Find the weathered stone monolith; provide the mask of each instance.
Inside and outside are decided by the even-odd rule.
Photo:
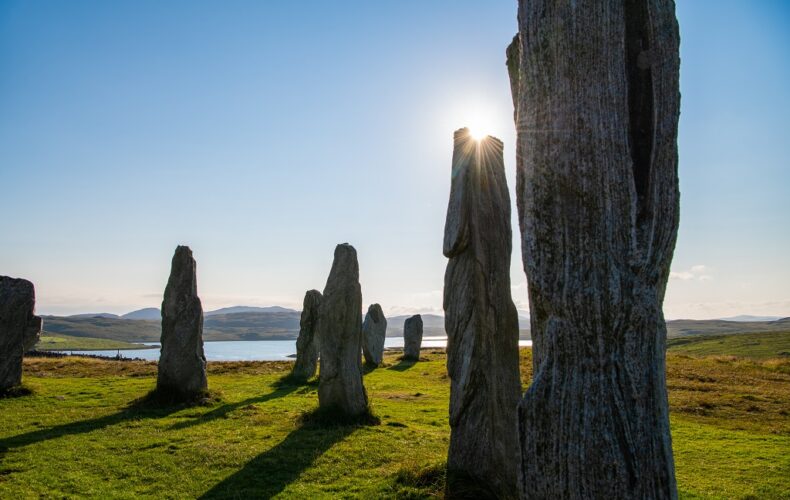
[[[403,360],[419,361],[420,353],[423,332],[423,321],[421,315],[417,314],[406,319],[404,323],[404,349]]]
[[[678,229],[679,209],[677,132],[680,104],[679,81],[679,33],[673,0],[519,0],[519,34],[507,51],[517,130],[517,198],[522,239],[523,261],[529,284],[534,378],[519,407],[522,472],[520,484],[525,498],[587,499],[592,498],[659,499],[677,497],[669,423],[665,370],[666,329],[662,305]]]
[[[360,354],[362,340],[361,329],[362,299],[356,250],[351,245],[344,243],[337,246],[334,253],[334,261],[323,294],[319,310],[318,336],[321,342],[321,348],[318,395],[320,408],[344,416],[352,417],[364,414],[368,411],[367,395],[363,384],[361,358]]]
[[[188,246],[178,246],[172,260],[171,273],[165,291],[161,309],[162,317],[161,350],[158,368],[157,390],[177,397],[190,398],[207,390],[206,360],[204,355],[202,334],[203,326],[203,314],[201,302],[197,294],[196,273],[196,263]]]
[[[467,128],[455,131],[451,189],[444,236],[444,255],[449,258],[444,281],[445,328],[447,333],[447,367],[450,380],[450,422],[451,432],[447,466],[447,493],[450,498],[461,497],[471,484],[497,498],[514,498],[518,496],[518,474],[517,407],[521,392],[518,362],[518,314],[511,297],[510,270],[512,239],[509,196],[505,174],[502,142],[490,136],[478,141],[471,137]]]
[[[32,350],[39,341],[41,333],[43,330],[43,318],[34,315],[32,320],[26,329],[23,341],[23,352],[27,353],[28,351]]]
[[[387,322],[380,304],[372,304],[369,307],[362,326],[363,334],[363,351],[365,360],[369,364],[378,366],[382,363],[384,345],[386,336]]]
[[[300,331],[296,342],[297,352],[296,361],[291,375],[298,380],[306,381],[315,375],[319,354],[320,339],[317,335],[317,328],[319,313],[319,309],[322,298],[321,292],[315,290],[310,290],[305,293],[300,322]]]
[[[35,344],[37,340],[41,329],[42,321],[40,317],[34,315],[35,303],[35,292],[33,284],[28,280],[0,276],[0,394],[21,384],[23,354],[31,343]]]

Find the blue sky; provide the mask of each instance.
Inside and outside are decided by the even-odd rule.
[[[198,260],[199,290],[206,309],[238,304],[299,306],[305,290],[324,287],[335,243],[351,242],[359,252],[364,303],[380,302],[387,313],[440,311],[445,260],[441,253],[454,129],[477,122],[504,141],[508,181],[514,187],[514,133],[504,51],[516,29],[515,1],[160,2],[2,1],[0,12],[0,273],[28,278],[36,283],[39,313],[118,312],[159,304],[176,244],[189,244]],[[667,317],[718,317],[746,313],[790,316],[790,161],[790,4],[780,1],[680,0],[682,117],[680,127],[681,229],[665,306]],[[521,310],[527,309],[526,286],[516,237],[512,270],[514,299]]]

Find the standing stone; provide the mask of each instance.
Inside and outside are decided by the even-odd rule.
[[[23,341],[23,352],[27,353],[27,352],[32,350],[39,341],[41,333],[43,330],[43,319],[38,316],[33,316],[33,318],[26,329]]]
[[[519,34],[507,51],[517,130],[517,191],[524,268],[528,277],[535,379],[518,407],[522,465],[521,485],[524,498],[615,498],[638,499],[677,498],[677,493],[669,424],[665,369],[666,328],[662,306],[678,229],[679,209],[677,132],[680,104],[679,81],[679,33],[673,0],[519,0]]]
[[[317,328],[319,313],[319,309],[322,298],[321,292],[315,290],[310,290],[305,293],[300,322],[300,331],[296,342],[297,352],[297,358],[291,375],[296,379],[306,381],[315,375],[319,353],[319,348],[320,342],[317,333]]]
[[[447,464],[448,474],[447,493],[450,498],[460,496],[468,487],[467,480],[498,498],[514,498],[518,496],[518,474],[517,407],[520,397],[518,338],[518,314],[511,297],[510,270],[512,239],[509,196],[505,175],[502,142],[490,136],[478,141],[472,138],[466,128],[455,131],[451,190],[445,229],[443,253],[449,258],[444,285],[445,328],[447,332],[447,367],[450,380],[450,421],[451,433]]]
[[[319,310],[318,336],[321,340],[321,357],[318,394],[320,408],[352,417],[366,413],[368,409],[367,395],[363,384],[360,352],[362,340],[361,329],[362,299],[356,250],[351,245],[344,243],[337,246],[334,253],[334,261],[323,294]]]
[[[363,351],[366,362],[369,364],[378,366],[382,363],[384,346],[387,326],[387,321],[379,304],[372,304],[369,307],[362,326],[363,334]]]
[[[423,334],[423,323],[421,315],[417,314],[406,319],[404,323],[404,352],[403,359],[406,360],[418,361],[420,356],[420,351]]]
[[[22,377],[22,362],[23,354],[31,343],[35,344],[37,340],[41,329],[42,321],[40,317],[34,315],[35,301],[35,292],[33,284],[26,280],[0,276],[0,393],[19,385]]]
[[[188,246],[178,246],[172,260],[171,273],[165,291],[161,310],[162,316],[161,351],[158,369],[157,391],[188,398],[201,393],[207,390],[206,361],[203,348],[202,332],[203,328],[203,314],[201,302],[197,294],[196,273],[196,263]]]

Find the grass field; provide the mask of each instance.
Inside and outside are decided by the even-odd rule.
[[[322,427],[305,422],[304,415],[317,406],[316,384],[294,385],[280,382],[291,366],[286,362],[209,363],[210,387],[214,396],[202,406],[162,408],[139,402],[155,384],[156,364],[151,362],[121,362],[86,359],[25,359],[24,383],[32,395],[0,400],[0,496],[6,498],[90,496],[100,498],[171,497],[238,498],[252,497],[315,498],[337,496],[372,498],[422,498],[441,494],[449,430],[447,420],[449,388],[442,351],[424,352],[425,361],[414,364],[400,362],[390,353],[384,366],[365,375],[365,384],[379,425]],[[679,487],[682,498],[789,498],[790,484],[790,360],[753,361],[727,357],[692,357],[669,353],[668,368],[672,429]],[[530,350],[522,349],[522,373],[525,384],[531,377]]]
[[[673,352],[681,353],[699,356],[718,355],[735,355],[741,357],[754,359],[783,358],[790,359],[790,331],[766,333],[762,332],[754,333],[744,333],[725,335],[709,335],[694,337],[682,337],[668,340],[668,349]]]
[[[66,350],[66,351],[114,349],[140,349],[148,347],[141,344],[109,339],[82,337],[76,337],[67,335],[44,332],[35,347],[38,350]]]

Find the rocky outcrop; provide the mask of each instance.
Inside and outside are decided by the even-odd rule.
[[[175,396],[188,398],[207,391],[206,359],[204,354],[202,334],[203,326],[203,314],[201,302],[197,294],[196,271],[196,263],[188,246],[178,246],[172,259],[171,272],[165,291],[161,309],[162,315],[161,351],[158,368],[157,390]]]
[[[455,131],[451,189],[444,236],[444,255],[449,258],[444,281],[445,328],[447,332],[447,367],[450,380],[450,441],[447,465],[448,474],[447,495],[451,498],[460,497],[469,487],[467,480],[498,498],[515,498],[518,494],[518,475],[517,407],[521,392],[518,362],[518,319],[510,288],[510,267],[512,240],[509,196],[505,175],[502,142],[492,136],[475,141],[466,129]]]
[[[321,353],[318,396],[321,409],[351,417],[367,413],[368,409],[367,395],[363,384],[360,351],[362,342],[361,329],[362,299],[356,250],[350,245],[345,243],[337,246],[334,253],[334,261],[323,294],[319,310],[318,336],[321,340]]]
[[[23,353],[35,344],[41,331],[42,321],[40,317],[34,315],[35,303],[35,292],[33,284],[26,280],[0,276],[0,393],[19,385],[22,377],[22,361]]]
[[[363,336],[363,352],[365,360],[368,364],[379,366],[383,359],[383,354],[387,325],[387,321],[379,304],[372,304],[369,307],[362,326]]]
[[[423,321],[421,315],[417,314],[406,319],[404,323],[404,350],[403,359],[406,360],[418,361],[420,356],[420,352],[423,333]]]
[[[296,342],[297,354],[296,361],[291,375],[298,380],[306,381],[315,375],[319,354],[320,341],[317,332],[317,328],[320,304],[322,299],[322,294],[316,290],[310,290],[305,293],[300,322],[300,331]]]
[[[534,378],[519,407],[523,497],[536,499],[555,498],[578,499],[601,498],[653,499],[677,497],[669,422],[665,369],[666,328],[662,306],[680,218],[677,139],[680,104],[679,79],[679,31],[673,0],[585,1],[519,0],[519,34],[507,51],[517,130],[517,200],[522,238],[522,255],[529,286]]]

